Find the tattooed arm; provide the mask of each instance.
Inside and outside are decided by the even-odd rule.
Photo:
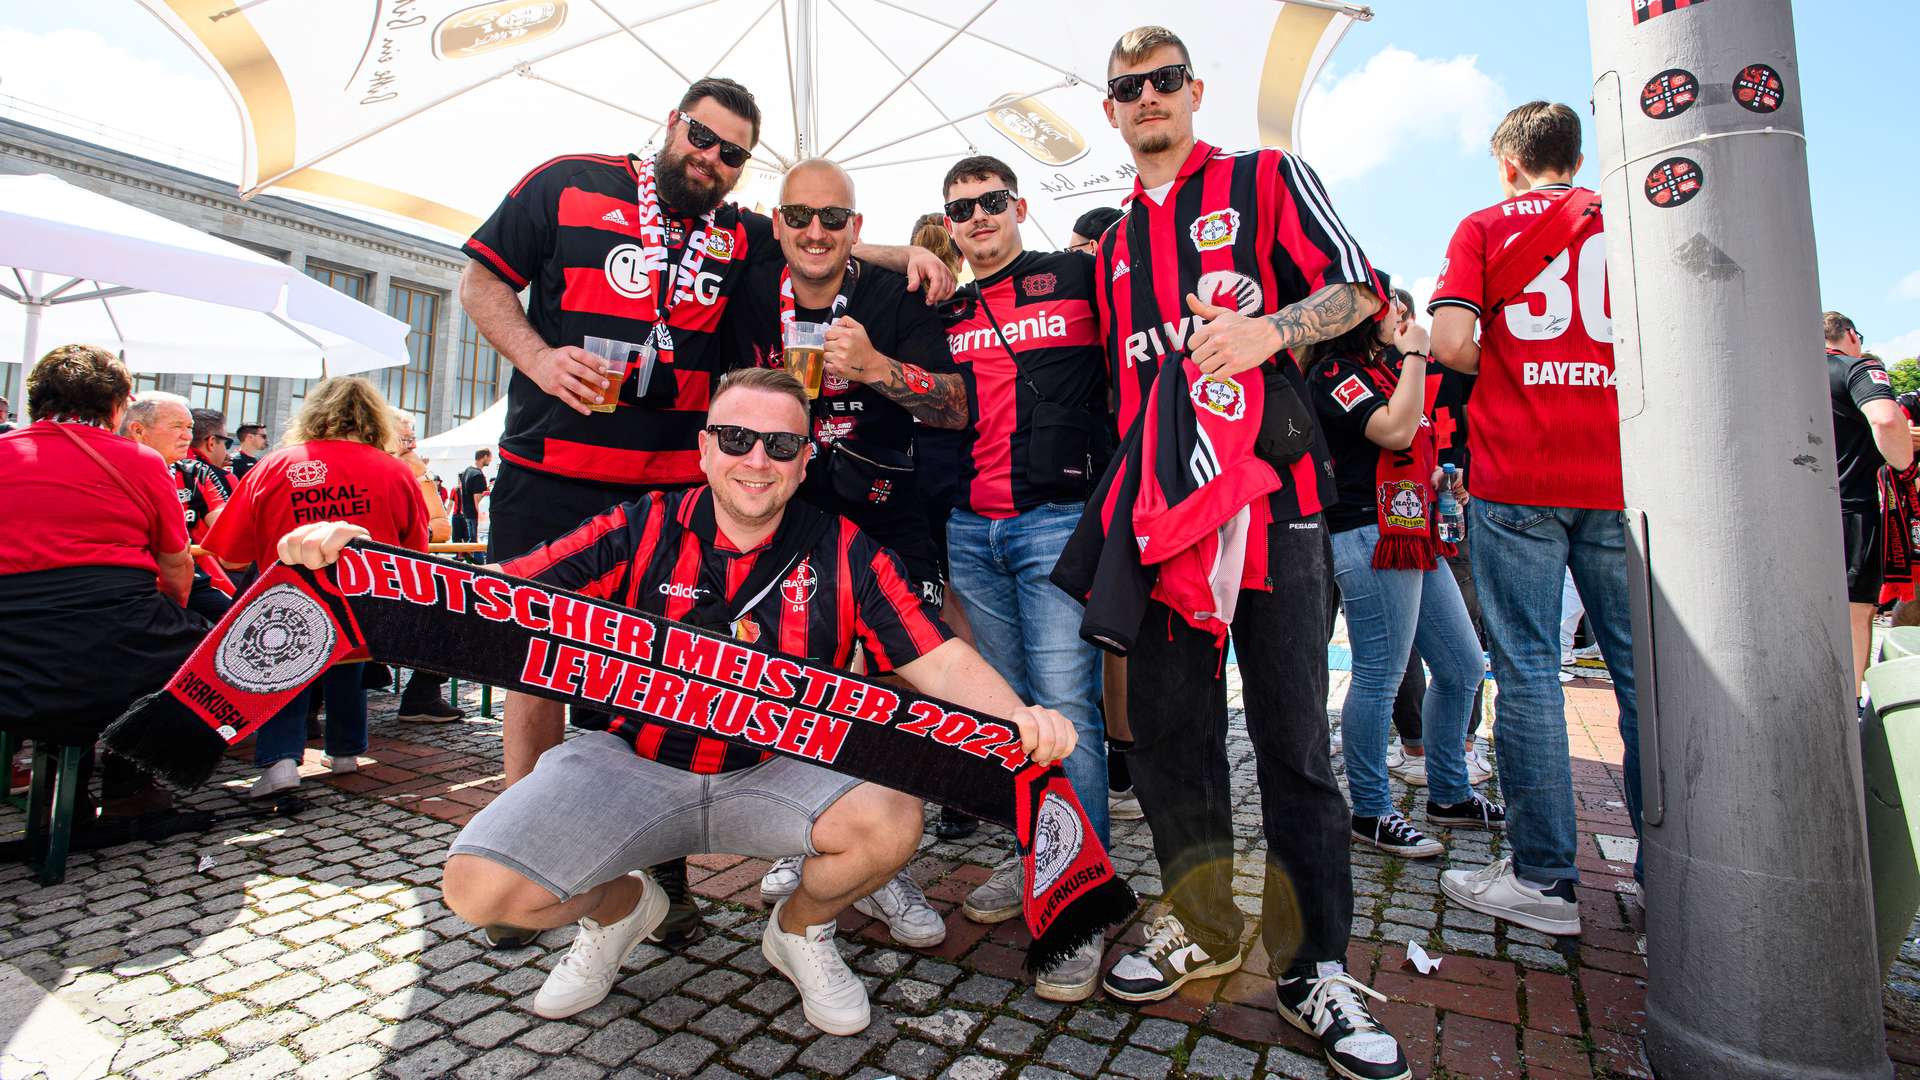
[[[850,316],[842,316],[827,330],[825,372],[853,381],[867,384],[929,426],[947,429],[964,429],[969,419],[963,378],[957,373],[935,373],[891,359],[875,350],[864,327]]]
[[[1277,353],[1338,336],[1378,311],[1382,301],[1367,286],[1340,282],[1322,287],[1301,301],[1262,318],[1249,318],[1229,309],[1203,303],[1190,293],[1188,307],[1205,322],[1188,340],[1193,360],[1207,373],[1229,377],[1254,368]]]

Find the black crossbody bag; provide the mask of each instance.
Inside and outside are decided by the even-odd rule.
[[[1049,399],[1026,371],[1001,329],[1001,325],[981,290],[977,292],[977,300],[995,334],[1013,364],[1017,376],[1031,392],[1035,401],[1030,414],[1027,461],[1027,481],[1039,488],[1073,490],[1083,499],[1104,468],[1105,453],[1098,437],[1105,427],[1086,407],[1077,407]]]

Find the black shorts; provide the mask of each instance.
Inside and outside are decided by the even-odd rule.
[[[1842,511],[1843,535],[1849,603],[1878,604],[1884,574],[1881,538],[1881,519],[1878,511]]]
[[[523,555],[534,548],[556,539],[615,506],[663,488],[610,485],[558,476],[502,461],[489,499],[490,525],[488,540],[488,561],[495,563]]]

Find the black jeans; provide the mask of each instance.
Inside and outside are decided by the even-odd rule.
[[[1421,710],[1426,688],[1426,681],[1417,647],[1412,651],[1403,681],[1397,693],[1393,711],[1393,722],[1404,743],[1417,744],[1423,742]],[[1470,563],[1468,541],[1462,540],[1458,545],[1458,554],[1447,561],[1460,590],[1476,635],[1484,650],[1487,641]],[[1467,738],[1475,738],[1484,716],[1484,700],[1486,680],[1482,679],[1475,696],[1466,731]]]
[[[1303,522],[1277,523],[1271,528],[1270,592],[1242,591],[1231,632],[1244,688],[1246,727],[1254,750],[1267,860],[1262,910],[1263,936],[1276,976],[1293,964],[1344,960],[1351,926],[1350,813],[1331,768],[1326,701],[1328,690],[1327,646],[1331,633],[1332,555],[1325,527],[1318,517]],[[1193,940],[1216,957],[1238,950],[1245,921],[1232,896],[1234,853],[1231,776],[1227,755],[1226,684],[1214,642],[1161,604],[1151,603],[1126,669],[1135,750],[1129,755],[1136,792],[1147,819],[1173,910]]]

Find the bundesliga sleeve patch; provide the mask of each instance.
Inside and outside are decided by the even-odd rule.
[[[1890,386],[1890,374],[1883,368],[1875,366],[1867,369],[1867,373],[1870,380],[1882,385]]]
[[[1332,391],[1333,398],[1349,413],[1361,402],[1374,396],[1372,390],[1356,375],[1350,375]]]

